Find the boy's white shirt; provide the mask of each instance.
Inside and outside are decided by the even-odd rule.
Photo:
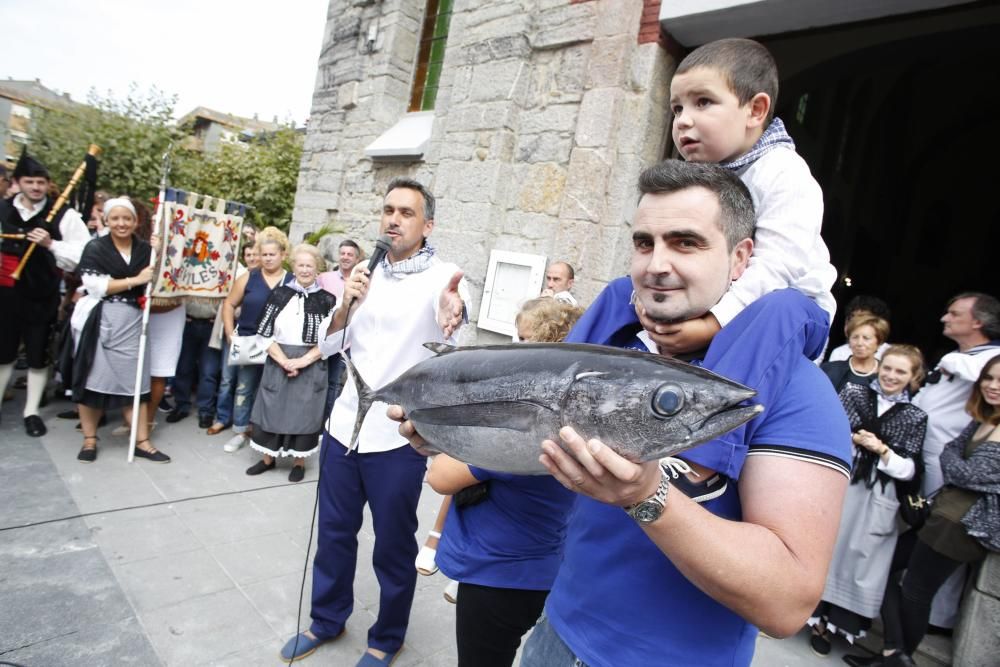
[[[796,289],[815,301],[833,319],[837,305],[830,291],[838,275],[830,260],[829,251],[820,234],[824,208],[822,191],[805,162],[792,148],[778,147],[736,172],[751,193],[757,218],[754,250],[746,270],[711,311],[721,326],[725,326],[750,303],[772,291],[789,287]]]

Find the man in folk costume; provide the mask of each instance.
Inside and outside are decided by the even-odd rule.
[[[0,200],[0,224],[4,235],[25,235],[21,238],[4,237],[0,243],[0,310],[6,323],[0,328],[0,387],[6,387],[12,373],[20,344],[24,344],[28,360],[27,393],[23,415],[28,436],[39,437],[48,432],[37,411],[47,382],[48,352],[60,301],[60,283],[63,270],[72,271],[79,261],[83,248],[90,239],[87,227],[79,213],[68,206],[60,207],[50,222],[46,222],[55,202],[47,196],[51,183],[47,169],[24,151],[15,168],[13,178],[21,193],[5,200]],[[37,245],[17,281],[12,274],[32,243]]]

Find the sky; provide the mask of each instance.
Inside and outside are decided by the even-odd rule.
[[[0,79],[39,80],[47,87],[70,94],[74,100],[83,102],[92,88],[104,97],[125,98],[134,82],[142,92],[154,86],[164,93],[177,96],[174,114],[178,117],[199,106],[247,117],[303,124],[309,112],[329,0],[284,0],[266,3],[255,0],[175,0],[156,2],[148,0],[0,0],[0,24],[4,29],[4,57],[0,62]]]

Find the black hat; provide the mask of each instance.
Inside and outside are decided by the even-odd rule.
[[[45,167],[39,162],[28,155],[25,147],[14,169],[13,176],[15,180],[25,177],[42,177],[48,179],[50,178],[49,173]]]

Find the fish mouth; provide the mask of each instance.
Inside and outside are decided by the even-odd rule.
[[[709,417],[696,429],[692,431],[692,439],[698,442],[706,442],[730,431],[746,423],[764,411],[763,405],[751,405],[731,408],[718,412]]]

